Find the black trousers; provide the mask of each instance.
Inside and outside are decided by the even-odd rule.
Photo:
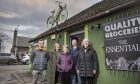
[[[55,74],[55,84],[58,83],[59,71],[56,71]]]
[[[93,84],[93,77],[81,77],[82,84]]]
[[[61,76],[61,80],[62,84],[70,84],[71,80],[70,76],[70,72],[60,72]]]

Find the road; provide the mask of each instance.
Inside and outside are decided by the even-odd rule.
[[[31,75],[29,75],[25,72],[29,71],[29,66],[27,65],[21,65],[17,64],[13,65],[0,64],[0,84],[32,84],[27,82],[31,81],[30,82],[32,81],[30,80],[29,79],[31,79]],[[24,79],[24,78],[28,79],[27,81],[25,80]]]
[[[1,64],[0,65],[0,71],[9,71],[22,70],[20,69],[25,70],[26,70],[30,67],[27,65],[19,65],[17,64],[13,65]]]

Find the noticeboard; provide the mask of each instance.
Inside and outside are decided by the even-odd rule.
[[[105,49],[105,53],[106,67],[107,69],[124,70],[140,71],[140,15],[137,15],[135,16],[124,18],[120,20],[109,23],[103,24],[104,32],[104,37]]]

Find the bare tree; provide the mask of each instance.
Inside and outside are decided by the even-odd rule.
[[[7,46],[3,46],[2,43],[5,42],[11,42],[11,38],[6,34],[0,32],[0,53],[1,51],[1,50],[5,48]]]

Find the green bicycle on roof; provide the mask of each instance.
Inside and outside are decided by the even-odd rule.
[[[51,14],[52,12],[51,16],[48,17],[47,22],[47,28],[51,28],[55,26],[58,26],[59,23],[63,22],[67,19],[68,15],[67,7],[66,4],[59,1],[54,2],[58,5],[58,10],[57,11],[55,10],[52,11]]]

